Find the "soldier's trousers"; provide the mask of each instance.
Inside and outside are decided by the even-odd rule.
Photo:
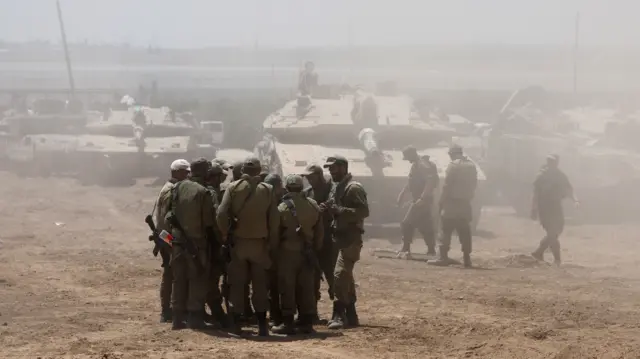
[[[433,219],[431,213],[431,202],[425,201],[426,202],[419,205],[413,204],[410,206],[401,224],[402,238],[405,248],[409,249],[416,229],[420,232],[430,253],[435,250],[435,236],[433,223]]]
[[[338,252],[334,248],[332,240],[325,242],[322,249],[317,254],[318,261],[320,266],[320,271],[316,270],[315,277],[315,291],[316,301],[319,301],[321,297],[321,293],[320,291],[322,278],[323,274],[328,286],[328,295],[333,301],[334,295],[334,272],[336,264]]]
[[[269,305],[268,294],[268,276],[267,271],[271,266],[266,239],[256,239],[234,238],[235,243],[231,255],[231,262],[229,263],[228,272],[230,284],[230,306],[233,313],[239,315],[244,314],[245,308],[245,300],[248,296],[246,283],[250,280],[252,289],[252,302],[255,312],[266,312]]]
[[[539,214],[540,222],[546,233],[546,235],[540,242],[540,244],[536,252],[541,255],[548,248],[550,249],[556,261],[560,261],[560,246],[559,237],[563,231],[564,227],[564,215],[561,208],[558,210],[551,210],[544,208],[540,208]]]
[[[461,246],[461,249],[464,254],[470,254],[472,250],[472,237],[471,232],[470,219],[465,217],[460,218],[442,218],[442,223],[441,227],[442,233],[441,237],[440,252],[445,254],[449,252],[453,233],[455,231],[458,235]]]
[[[314,290],[314,278],[315,272],[314,268],[310,267],[300,252],[288,251],[283,251],[280,254],[277,266],[278,272],[278,285],[280,293],[280,303],[283,316],[290,316],[295,314],[297,309],[300,315],[306,315],[315,314],[316,310],[316,300]]]
[[[360,256],[363,244],[361,237],[350,242],[350,243],[347,247],[338,249],[338,254],[334,274],[334,300],[342,303],[346,305],[356,302],[356,298],[355,283],[353,271],[356,263],[360,260]]]
[[[216,263],[214,267],[212,268],[209,279],[210,285],[208,294],[206,299],[206,303],[210,306],[210,309],[221,306],[222,302],[222,296],[220,286],[220,280],[222,276],[222,270],[221,265]]]
[[[269,282],[269,310],[270,318],[273,319],[280,320],[282,316],[280,300],[279,281],[278,267],[276,265],[272,265],[272,267],[268,270]]]
[[[162,271],[162,277],[160,287],[160,297],[161,307],[163,310],[167,310],[171,308],[171,301],[173,281],[173,274],[171,266],[167,264]]]
[[[202,311],[204,307],[206,298],[209,292],[210,284],[208,273],[204,272],[198,273],[194,264],[194,260],[182,246],[174,243],[172,253],[171,266],[173,274],[172,303],[172,311],[185,312],[183,311],[196,312]],[[198,259],[204,268],[207,268],[207,254],[205,250],[198,253]]]

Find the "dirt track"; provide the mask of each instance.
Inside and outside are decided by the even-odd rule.
[[[534,223],[514,218],[505,208],[488,208],[480,225],[486,236],[474,239],[474,260],[481,269],[433,268],[419,262],[375,258],[365,255],[357,268],[361,328],[331,334],[320,328],[317,336],[291,339],[273,338],[268,342],[231,338],[220,333],[171,332],[167,324],[158,324],[159,260],[152,258],[143,217],[151,207],[158,188],[142,184],[127,188],[83,187],[68,179],[22,179],[0,172],[0,215],[2,226],[0,240],[0,357],[159,358],[215,357],[220,358],[506,358],[640,358],[640,287],[638,227],[627,226],[569,227],[563,239],[565,266],[560,269],[536,263],[521,255],[532,251],[542,233]],[[388,241],[368,241],[368,248],[392,246]],[[324,297],[321,312],[326,317],[330,308]],[[458,256],[457,245],[451,253]]]

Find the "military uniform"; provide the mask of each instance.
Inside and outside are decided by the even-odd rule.
[[[271,326],[279,326],[282,322],[282,314],[280,302],[280,294],[278,284],[278,271],[277,262],[273,262],[271,267],[268,271],[269,281],[269,286],[268,290],[269,296],[269,318],[271,322]],[[277,206],[282,202],[282,195],[284,191],[282,188],[283,184],[280,176],[276,174],[270,174],[265,177],[264,182],[272,186],[273,188],[273,193]]]
[[[180,327],[181,316],[185,311],[189,312],[189,325],[193,327],[200,327],[203,322],[203,310],[206,298],[210,288],[209,277],[207,271],[210,261],[208,250],[209,232],[213,231],[215,216],[214,203],[210,193],[201,183],[205,183],[203,177],[196,177],[176,183],[170,193],[170,210],[166,217],[174,237],[171,262],[174,277],[172,299],[174,327]],[[193,247],[196,253],[191,253],[188,249],[189,242]],[[200,262],[199,267],[195,261]]]
[[[160,297],[163,321],[170,321],[171,315],[171,300],[173,280],[173,274],[171,266],[167,263],[166,265],[163,265],[162,276],[160,287]],[[165,183],[160,192],[156,204],[155,218],[154,219],[158,233],[164,230],[170,231],[169,227],[165,221],[165,217],[168,210],[166,201],[167,202],[171,191],[177,181],[176,179],[171,179]],[[171,257],[171,249],[163,246],[159,248],[163,253],[163,257]]]
[[[300,324],[308,330],[312,327],[314,317],[316,313],[316,300],[314,292],[314,278],[316,269],[314,263],[310,263],[310,258],[305,255],[305,251],[313,253],[321,248],[323,239],[323,225],[320,210],[316,202],[312,199],[299,192],[289,192],[278,207],[280,218],[279,232],[281,240],[277,253],[278,283],[283,322],[281,326],[272,329],[275,333],[292,334],[293,330],[293,319],[295,312],[299,309]],[[287,187],[296,186],[301,191],[303,186],[302,177],[295,175],[287,177]]]
[[[233,235],[233,243],[231,251],[231,261],[228,267],[228,273],[230,281],[230,305],[236,326],[235,330],[239,330],[237,322],[244,311],[244,301],[247,296],[245,284],[250,280],[252,285],[252,302],[261,327],[266,327],[266,311],[269,304],[267,291],[268,281],[267,270],[271,267],[270,249],[278,246],[278,226],[279,222],[277,206],[272,193],[272,187],[260,181],[260,177],[250,177],[244,174],[241,179],[232,183],[225,192],[217,213],[218,225],[225,239],[230,225],[235,218],[236,226]],[[244,166],[251,165],[260,166],[258,159],[251,159],[251,163],[245,163]]]
[[[353,272],[355,264],[360,260],[361,249],[363,245],[364,221],[369,215],[369,208],[367,200],[367,193],[361,184],[353,180],[351,174],[347,174],[345,178],[335,185],[330,196],[330,201],[334,207],[334,218],[332,226],[334,246],[338,253],[334,274],[334,313],[329,329],[338,329],[344,327],[345,323],[353,326],[359,324],[355,308],[356,299],[355,283]],[[340,156],[328,157],[325,167],[329,167],[335,164],[342,163],[346,164],[347,160]]]
[[[407,189],[412,195],[413,201],[406,214],[401,224],[403,247],[402,252],[410,252],[410,248],[416,228],[421,233],[428,249],[428,254],[435,255],[435,237],[432,214],[433,196],[422,198],[426,187],[428,184],[432,192],[438,185],[438,180],[437,169],[432,166],[430,162],[418,157],[416,150],[412,146],[405,149],[405,154],[412,154],[414,159],[408,177]]]
[[[562,199],[573,196],[573,188],[568,178],[559,168],[555,167],[544,166],[534,181],[534,199],[537,213],[540,223],[546,232],[546,236],[542,239],[538,248],[532,255],[542,261],[545,250],[550,247],[556,263],[559,264],[561,260],[559,236],[563,232],[564,226],[564,216],[562,204]]]
[[[316,272],[315,281],[316,300],[319,301],[321,296],[320,290],[321,284],[321,279],[323,275],[327,282],[328,288],[328,295],[332,301],[334,297],[333,293],[334,273],[335,265],[337,258],[337,251],[334,250],[333,241],[331,230],[332,216],[327,212],[322,214],[324,233],[323,244],[317,255],[321,271]],[[330,178],[325,179],[325,184],[320,188],[315,189],[311,187],[305,188],[304,193],[308,198],[313,198],[319,204],[324,203],[328,201],[331,193],[333,184]]]
[[[458,234],[464,258],[464,263],[466,267],[471,267],[470,255],[472,248],[471,222],[472,220],[472,207],[471,203],[473,199],[477,185],[477,170],[474,163],[465,156],[462,155],[462,149],[458,146],[453,146],[449,152],[451,156],[456,155],[460,158],[453,159],[447,167],[442,192],[440,199],[441,229],[440,259],[432,264],[443,265],[447,265],[451,263],[448,257],[452,236],[454,231]]]

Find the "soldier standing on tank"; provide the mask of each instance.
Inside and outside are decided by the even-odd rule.
[[[327,210],[322,213],[324,233],[323,243],[320,250],[316,253],[321,270],[317,272],[315,278],[316,310],[314,318],[314,322],[319,322],[317,303],[321,297],[320,291],[322,276],[325,278],[328,286],[328,295],[332,301],[334,298],[333,291],[334,275],[334,271],[337,258],[337,253],[334,249],[331,229],[331,225],[333,218]],[[317,204],[321,205],[329,200],[333,184],[330,177],[326,179],[322,167],[312,164],[307,167],[303,175],[308,181],[310,186],[303,191],[306,196],[315,200]]]
[[[167,204],[172,189],[176,183],[186,179],[189,175],[190,171],[190,166],[189,162],[183,159],[178,159],[172,163],[170,167],[171,173],[171,177],[163,186],[158,196],[155,207],[155,222],[158,233],[164,230],[169,230],[169,226],[165,221],[165,217],[168,211]],[[171,298],[172,294],[173,276],[172,269],[169,263],[163,263],[162,279],[160,286],[160,297],[162,312],[161,310],[160,323],[168,323],[172,321]],[[162,257],[170,258],[171,254],[171,249],[167,247],[161,247],[160,249],[163,253]]]
[[[462,148],[458,145],[452,145],[449,150],[451,161],[447,168],[439,204],[442,230],[440,250],[440,259],[428,263],[435,265],[446,266],[455,263],[448,258],[453,231],[457,232],[462,247],[464,266],[468,268],[472,267],[470,255],[472,250],[471,224],[472,220],[472,202],[477,185],[477,170],[474,163],[468,157],[464,156]]]
[[[228,267],[228,272],[230,280],[230,305],[232,313],[232,333],[241,334],[240,318],[244,311],[246,292],[246,283],[250,281],[252,288],[252,300],[258,322],[260,336],[268,336],[268,328],[266,318],[266,312],[268,308],[268,278],[267,271],[271,265],[271,249],[277,248],[279,239],[278,234],[279,215],[271,186],[260,181],[260,161],[254,157],[248,157],[244,162],[242,169],[243,173],[241,179],[232,183],[225,192],[217,213],[218,226],[226,240],[230,224],[234,223],[231,253],[231,261]]]
[[[334,274],[334,287],[333,316],[327,328],[332,329],[340,329],[346,326],[359,326],[359,321],[355,304],[357,299],[353,272],[355,264],[360,260],[361,249],[363,245],[364,221],[369,215],[369,208],[367,200],[367,194],[363,186],[354,180],[348,170],[348,160],[339,154],[328,158],[323,167],[329,168],[332,179],[336,184],[328,202],[320,205],[321,210],[329,212],[334,218],[332,227],[334,246],[338,253]]]
[[[314,90],[318,85],[318,76],[315,70],[315,64],[308,60],[305,64],[305,69],[300,73],[299,80],[299,85],[298,89],[301,96],[311,96]]]
[[[314,293],[314,285],[315,267],[304,254],[305,250],[317,251],[321,248],[323,240],[323,225],[320,209],[315,201],[302,193],[303,187],[303,178],[298,175],[289,175],[286,179],[286,188],[288,192],[283,198],[283,202],[278,207],[280,215],[280,222],[279,231],[281,239],[280,245],[277,250],[278,262],[278,274],[283,323],[271,329],[273,333],[290,335],[295,333],[294,322],[294,314],[298,309],[300,330],[304,333],[309,333],[313,331],[313,323],[316,312],[316,301]]]
[[[279,326],[282,322],[282,314],[280,304],[280,296],[278,286],[278,279],[277,258],[271,258],[274,259],[271,267],[268,271],[269,277],[269,312],[270,326],[272,327]],[[285,188],[283,187],[282,178],[276,174],[270,174],[265,178],[264,182],[272,186],[273,188],[274,199],[278,205],[282,203],[282,199],[285,193]]]
[[[533,190],[532,213],[532,219],[539,219],[540,223],[546,232],[546,236],[541,240],[539,246],[531,255],[538,260],[544,260],[544,253],[549,247],[553,255],[555,264],[560,266],[561,258],[559,237],[564,228],[564,216],[562,204],[562,200],[566,198],[571,198],[576,206],[579,204],[569,180],[565,173],[559,169],[559,157],[556,155],[550,155],[534,182]]]
[[[432,256],[436,254],[435,247],[435,237],[432,214],[433,198],[434,191],[438,185],[437,170],[433,171],[429,164],[419,157],[416,148],[412,146],[408,146],[403,151],[403,159],[409,161],[412,165],[408,177],[408,182],[398,196],[396,205],[401,206],[406,191],[411,193],[413,200],[401,224],[403,246],[400,252],[405,253],[409,253],[416,227],[422,235],[428,250],[427,254]]]
[[[173,283],[172,301],[173,313],[173,329],[181,329],[187,326],[193,329],[201,329],[206,327],[204,320],[204,305],[210,287],[208,274],[206,270],[210,264],[210,257],[207,250],[211,241],[215,241],[215,211],[211,194],[206,188],[205,179],[211,163],[202,158],[191,162],[191,177],[175,184],[170,193],[170,199],[168,205],[169,210],[165,218],[170,226],[173,237],[171,263],[174,278]],[[184,312],[188,312],[188,317],[185,326],[184,317]]]

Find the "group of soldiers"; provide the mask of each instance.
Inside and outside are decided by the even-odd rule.
[[[192,161],[176,160],[171,165],[171,179],[163,186],[156,203],[154,237],[163,231],[170,233],[170,239],[159,249],[165,258],[160,293],[162,322],[172,322],[172,329],[222,327],[234,334],[241,334],[243,325],[255,320],[258,324],[258,335],[308,333],[320,322],[317,307],[322,279],[326,280],[333,303],[333,315],[327,323],[329,329],[359,326],[353,270],[360,257],[364,221],[369,215],[367,195],[362,185],[354,180],[349,172],[347,158],[338,155],[328,158],[324,166],[310,165],[303,174],[287,176],[284,180],[276,174],[269,174],[255,156],[231,165],[222,159],[210,161],[203,158]],[[323,167],[329,169],[331,179],[325,177]],[[304,189],[303,176],[310,186]],[[233,177],[231,181],[225,181],[228,174]]]
[[[171,178],[160,191],[155,212],[156,233],[165,230],[171,234],[171,244],[159,248],[165,258],[160,294],[162,308],[161,322],[172,322],[172,329],[218,327],[227,328],[232,333],[241,335],[243,324],[256,320],[259,335],[307,333],[313,332],[313,325],[321,323],[318,313],[321,280],[327,280],[329,297],[333,300],[333,314],[326,324],[330,330],[359,326],[356,304],[357,299],[353,273],[355,264],[359,261],[363,244],[364,220],[370,215],[366,190],[350,175],[348,160],[339,154],[328,158],[324,165],[309,165],[304,173],[281,178],[276,174],[269,174],[256,157],[250,157],[241,162],[230,164],[222,159],[210,161],[203,158],[192,161],[176,160],[171,165]],[[457,262],[448,257],[453,231],[457,232],[461,245],[464,267],[471,267],[472,238],[471,234],[472,202],[477,184],[477,168],[458,145],[449,148],[451,161],[446,170],[438,203],[433,205],[440,180],[436,166],[427,156],[419,156],[417,150],[410,146],[403,150],[404,159],[412,163],[407,184],[398,196],[399,205],[408,191],[412,197],[411,205],[402,223],[403,252],[409,253],[414,232],[417,228],[424,237],[430,255],[436,255],[436,235],[433,224],[435,217],[441,219],[439,257],[428,264],[447,266]],[[577,204],[570,182],[558,167],[559,157],[550,156],[534,183],[533,218],[539,219],[547,234],[532,256],[542,261],[545,249],[550,248],[557,263],[561,263],[559,238],[564,223],[561,200],[571,196]],[[329,169],[331,178],[325,177],[323,167]],[[225,181],[228,174],[232,176],[231,181]],[[434,218],[433,209],[440,211]],[[309,185],[304,189],[304,177]]]

